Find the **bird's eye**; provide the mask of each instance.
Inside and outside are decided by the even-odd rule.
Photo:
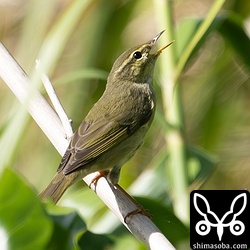
[[[140,51],[136,51],[135,53],[134,51],[133,58],[136,59],[140,59],[142,57],[142,53]]]

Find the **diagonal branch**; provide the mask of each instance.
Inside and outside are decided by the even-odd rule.
[[[68,142],[65,136],[64,130],[59,118],[53,109],[39,91],[33,87],[31,87],[30,80],[26,74],[2,44],[0,42],[0,76],[9,87],[21,103],[26,107],[30,114],[51,142],[60,154],[63,155],[68,145]],[[141,214],[137,214],[132,216],[127,219],[126,223],[124,222],[124,218],[127,214],[136,209],[135,204],[124,193],[122,189],[114,187],[107,182],[105,178],[100,178],[94,190],[100,198],[115,214],[128,229],[133,234],[139,239],[148,245],[150,249],[157,249],[171,250],[175,249],[169,241],[165,237],[149,218]],[[89,186],[95,174],[95,173],[87,176],[83,179]]]

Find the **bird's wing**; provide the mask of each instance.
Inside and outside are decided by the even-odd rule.
[[[128,119],[128,116],[121,114],[114,119],[106,119],[102,117],[94,122],[90,123],[83,121],[74,135],[68,148],[65,154],[62,159],[61,163],[58,169],[58,173],[63,170],[64,174],[68,174],[85,165],[90,162],[96,159],[101,155],[117,145],[123,141],[140,128],[144,124],[151,118],[152,112],[149,112],[149,114],[143,115],[135,121],[131,119]]]

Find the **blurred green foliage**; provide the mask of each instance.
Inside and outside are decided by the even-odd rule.
[[[116,57],[126,49],[149,40],[162,29],[163,21],[159,24],[157,6],[160,1],[126,0],[59,0],[53,1],[16,0],[0,2],[0,39],[29,75],[34,71],[35,59],[41,59],[71,120],[75,129],[91,107],[100,96],[105,88],[106,77]],[[185,148],[184,161],[187,168],[188,187],[187,192],[193,189],[250,189],[250,111],[250,83],[249,79],[250,63],[249,20],[250,4],[248,0],[227,0],[189,55],[178,80],[178,85],[181,102],[179,112],[183,115],[182,136]],[[146,249],[118,221],[89,189],[81,182],[75,185],[65,194],[58,207],[49,204],[44,207],[35,196],[52,178],[60,161],[60,156],[32,119],[19,120],[20,104],[2,81],[0,87],[0,142],[11,123],[15,125],[5,149],[10,150],[11,156],[3,173],[0,177],[0,242],[7,249]],[[172,187],[168,170],[169,151],[164,131],[171,130],[165,118],[166,108],[163,99],[164,86],[160,84],[161,71],[172,61],[162,61],[155,71],[155,84],[158,100],[155,120],[143,146],[133,159],[123,167],[120,184],[132,194],[136,195],[143,206],[150,209],[154,216],[154,221],[177,249],[189,249],[188,226],[180,220],[174,210],[175,193]],[[178,0],[169,5],[173,19],[170,27],[164,29],[171,30],[176,42],[172,45],[176,55],[175,61],[176,65],[183,60],[183,55],[212,6],[213,2],[193,0],[184,1]],[[0,158],[6,157],[1,153]]]

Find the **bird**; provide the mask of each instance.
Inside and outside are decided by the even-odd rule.
[[[161,52],[173,43],[173,40],[165,46],[159,49],[155,49],[157,41],[164,31],[163,31],[147,42],[129,49],[122,53],[114,63],[107,79],[106,87],[101,97],[92,107],[72,137],[58,168],[56,174],[47,187],[41,192],[39,196],[42,201],[51,200],[55,205],[67,189],[74,183],[91,173],[99,171],[100,175],[105,175],[108,181],[113,185],[118,184],[120,175],[121,168],[135,153],[142,144],[146,134],[153,120],[156,106],[156,101],[155,92],[153,86],[153,75],[156,61]],[[93,180],[94,183],[98,181],[98,177]]]

